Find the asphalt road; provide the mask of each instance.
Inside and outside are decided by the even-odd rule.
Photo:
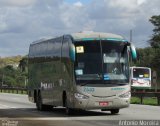
[[[128,124],[137,125],[144,124],[160,125],[160,110],[160,106],[137,105],[130,105],[130,107],[129,108],[125,108],[120,110],[119,114],[115,115],[111,115],[110,112],[101,112],[100,110],[88,111],[77,111],[76,115],[71,116],[67,116],[65,113],[65,109],[63,108],[55,108],[54,107],[52,111],[37,111],[35,105],[36,104],[31,103],[28,101],[28,97],[26,95],[8,94],[0,93],[0,126],[53,126],[104,126],[118,125],[117,126]]]

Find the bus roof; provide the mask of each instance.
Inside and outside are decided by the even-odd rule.
[[[127,42],[127,40],[123,37],[119,35],[110,33],[96,32],[88,31],[84,31],[82,32],[75,33],[64,35],[65,36],[71,36],[75,42],[76,41],[91,40],[99,40],[101,39],[104,40],[102,39],[106,40],[121,41]],[[32,42],[31,45],[32,45],[47,41],[59,38],[61,38],[64,36],[61,36],[57,37],[49,38],[45,38]]]
[[[119,35],[110,33],[96,32],[80,32],[78,33],[74,33],[70,35],[72,36],[74,40],[93,40],[104,39],[109,40],[124,41],[128,41],[124,39],[125,38]]]

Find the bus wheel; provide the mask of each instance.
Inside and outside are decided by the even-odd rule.
[[[118,114],[119,113],[119,109],[112,109],[111,112],[111,114]]]
[[[66,110],[65,108],[66,112],[67,115],[72,115],[73,113],[73,109],[69,108],[67,104],[67,96],[65,99],[65,104]]]
[[[44,106],[44,110],[48,111],[53,110],[53,106],[51,105],[42,105]]]
[[[72,115],[73,113],[73,109],[66,107],[66,114],[68,115]]]
[[[38,110],[42,111],[46,108],[45,107],[42,103],[41,93],[38,93],[37,97],[36,106]]]

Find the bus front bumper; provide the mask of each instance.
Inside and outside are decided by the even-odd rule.
[[[108,98],[99,98],[91,97],[93,98],[83,99],[79,99],[75,98],[74,107],[74,108],[86,110],[97,109],[115,109],[119,108],[117,109],[128,107],[130,103],[130,98],[124,98],[114,97],[110,98],[112,97]]]

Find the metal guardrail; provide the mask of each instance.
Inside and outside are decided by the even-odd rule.
[[[140,98],[140,103],[143,104],[143,98],[148,97],[156,97],[157,99],[157,104],[160,105],[160,89],[154,90],[156,89],[132,89],[131,92],[132,97],[136,97]],[[13,88],[5,87],[0,87],[0,92],[9,93],[13,93],[20,94],[18,93],[25,94],[27,93],[27,88],[15,88],[11,87]]]
[[[131,95],[132,97],[136,97],[140,98],[140,103],[143,104],[143,98],[148,97],[156,97],[157,99],[157,104],[160,105],[160,89],[154,90],[156,89],[132,89],[131,91]]]
[[[0,92],[9,93],[11,93],[20,94],[18,93],[22,94],[26,94],[27,93],[27,89],[25,88],[11,87],[0,87]]]

